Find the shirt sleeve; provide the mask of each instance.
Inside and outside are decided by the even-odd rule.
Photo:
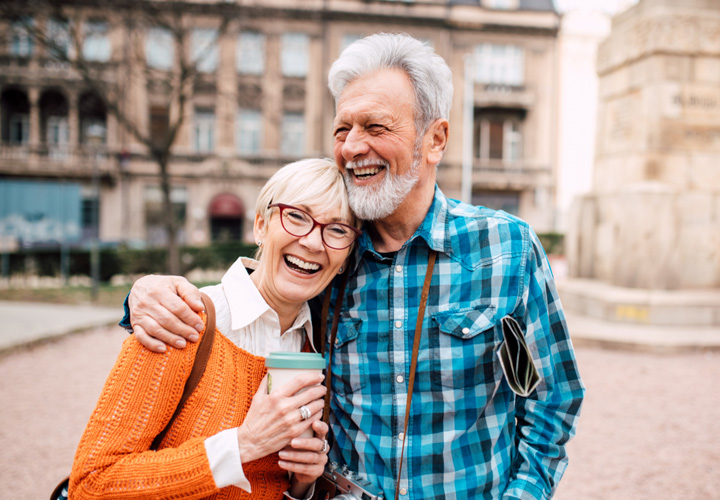
[[[129,293],[128,293],[123,303],[124,315],[120,322],[118,324],[123,328],[129,333],[133,333],[133,330],[130,319],[129,300]]]
[[[205,441],[205,446],[212,474],[217,487],[221,488],[232,485],[236,486],[251,494],[251,486],[243,471],[237,435],[237,428],[231,428],[209,437]]]
[[[565,318],[547,258],[535,233],[529,229],[529,244],[525,261],[524,290],[518,307],[514,315],[524,327],[526,339],[541,377],[541,381],[536,390],[526,398],[518,397],[516,407],[517,429],[515,439],[517,458],[515,462],[509,484],[502,499],[529,498],[539,499],[550,498],[567,465],[566,444],[574,434],[585,390],[578,369]]]

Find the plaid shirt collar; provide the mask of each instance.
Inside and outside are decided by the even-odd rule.
[[[432,203],[423,221],[410,239],[403,244],[402,249],[418,238],[423,239],[430,249],[443,253],[469,270],[476,269],[478,255],[465,252],[460,254],[453,249],[461,247],[457,244],[457,240],[460,235],[469,232],[464,218],[470,215],[458,208],[450,209],[448,199],[442,192],[436,184]],[[353,273],[357,268],[360,260],[367,253],[378,259],[386,258],[376,251],[367,228],[370,222],[364,225],[362,234],[358,241],[354,259],[351,266]]]

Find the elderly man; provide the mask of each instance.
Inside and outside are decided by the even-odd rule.
[[[574,433],[584,391],[548,261],[534,232],[525,223],[505,213],[463,204],[445,197],[436,184],[436,167],[441,160],[448,140],[448,118],[453,94],[450,68],[428,47],[406,35],[377,34],[355,42],[342,53],[329,72],[329,86],[337,105],[333,128],[335,160],[345,175],[353,211],[367,221],[349,275],[332,353],[332,399],[330,424],[334,438],[332,458],[367,476],[389,498],[477,498],[538,499],[551,497],[567,465],[565,445]],[[147,347],[159,346],[148,334],[168,342],[185,342],[175,334],[192,340],[199,299],[196,290],[181,278],[147,277],[135,284],[129,298],[133,328]],[[530,394],[519,395],[512,391],[497,354],[504,339],[502,320],[508,316],[517,321],[541,380]],[[412,402],[406,423],[406,410],[417,315],[423,307]],[[421,301],[421,291],[431,255],[436,255],[426,301]]]

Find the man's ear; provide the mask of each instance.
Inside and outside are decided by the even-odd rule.
[[[429,145],[427,156],[427,160],[428,164],[435,165],[439,164],[443,157],[447,144],[448,138],[449,124],[447,119],[442,118],[434,121],[430,126],[426,134]]]
[[[254,225],[253,229],[254,237],[256,243],[261,242],[265,236],[266,232],[266,224],[264,218],[260,214],[256,214],[255,217]]]

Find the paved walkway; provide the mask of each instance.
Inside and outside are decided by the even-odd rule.
[[[118,322],[122,315],[122,309],[118,307],[111,308],[88,305],[68,305],[4,301],[0,301],[0,352],[24,345],[65,335],[69,333]]]
[[[678,352],[692,350],[720,350],[720,327],[636,325],[601,320],[576,314],[566,310],[570,334],[575,344],[628,349],[656,352]],[[0,352],[19,346],[40,341],[91,328],[117,323],[121,317],[122,311],[120,307],[115,308],[99,307],[88,305],[65,305],[0,301]]]

